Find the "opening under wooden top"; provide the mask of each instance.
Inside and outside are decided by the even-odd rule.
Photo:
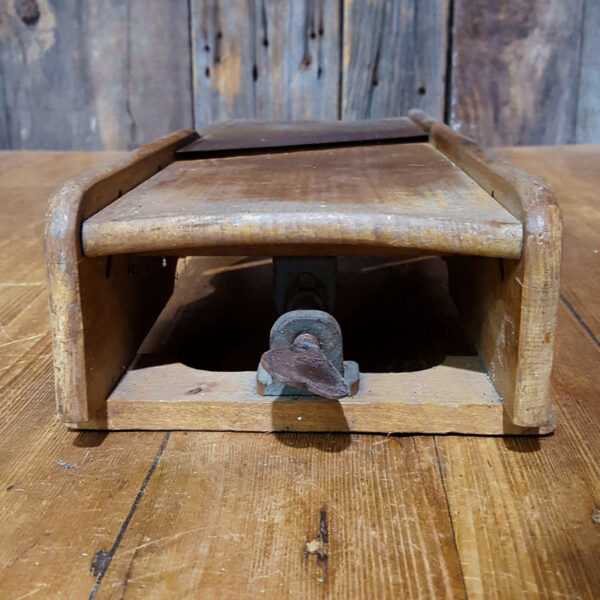
[[[515,258],[520,257],[523,233],[522,224],[455,165],[428,143],[370,145],[176,161],[84,222],[82,232],[83,252],[89,256],[139,252],[185,255],[194,254],[298,255],[319,253],[335,255],[354,254],[400,254],[415,250],[435,253],[456,253]]]

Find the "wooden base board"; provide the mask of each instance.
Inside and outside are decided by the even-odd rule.
[[[127,372],[108,399],[105,417],[80,423],[71,423],[70,427],[114,430],[133,429],[159,430],[164,429],[253,431],[299,431],[413,433],[453,433],[489,435],[546,434],[554,430],[554,421],[540,428],[523,428],[512,425],[505,417],[503,405],[477,357],[450,357],[439,365],[423,371],[362,375],[360,392],[356,395],[336,401],[313,397],[267,397],[256,394],[255,372],[214,372],[198,370],[178,363],[131,369]]]

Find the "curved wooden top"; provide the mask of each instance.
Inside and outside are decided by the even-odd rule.
[[[522,224],[473,180],[429,143],[413,143],[346,147],[203,159],[175,162],[85,221],[82,228],[83,249],[87,257],[136,252],[163,252],[171,254],[303,254],[315,249],[337,255],[357,253],[376,254],[402,253],[408,250],[517,258],[521,256]]]

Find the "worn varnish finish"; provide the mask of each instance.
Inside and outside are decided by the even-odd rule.
[[[431,143],[455,163],[511,213],[524,224],[522,257],[515,261],[493,261],[471,257],[461,260],[453,257],[449,261],[451,291],[471,336],[513,423],[523,426],[530,426],[552,421],[554,412],[549,396],[559,286],[562,226],[558,205],[549,187],[542,181],[491,154],[487,154],[476,144],[454,132],[446,125],[435,123],[417,111],[412,116],[420,123],[430,128]]]
[[[521,254],[522,224],[459,169],[427,143],[364,146],[189,161],[177,161],[85,222],[83,226],[83,245],[86,255],[95,256],[128,252],[178,251],[185,256],[190,249],[220,248],[220,254],[240,253],[265,255],[265,245],[276,248],[274,254],[302,254],[313,245],[325,249],[324,254],[356,253],[355,245],[368,254],[401,252],[405,250],[470,253],[515,258]]]
[[[406,114],[409,109],[417,107],[439,119],[444,117],[444,103],[449,17],[449,0],[344,0],[342,93],[341,119],[358,119],[390,117]]]
[[[189,54],[189,13],[187,3],[181,1],[164,3],[160,0],[129,0],[114,3],[95,0],[81,4],[35,0],[12,0],[0,3],[0,147],[18,149],[100,149],[133,148],[180,128],[192,126],[192,93],[190,79],[191,58]]]
[[[362,374],[359,393],[338,401],[309,397],[274,399],[270,396],[258,396],[255,391],[256,372],[212,372],[193,369],[181,364],[171,364],[135,369],[128,372],[108,398],[105,421],[89,422],[88,426],[112,429],[197,429],[200,421],[204,430],[277,431],[339,431],[368,432],[377,431],[425,433],[476,433],[485,435],[546,434],[554,429],[555,422],[529,429],[515,426],[506,419],[504,409],[488,376],[476,357],[450,357],[447,362],[420,372],[376,374]]]
[[[598,526],[591,518],[600,503],[600,445],[597,382],[598,347],[583,327],[598,316],[597,305],[584,289],[598,279],[598,264],[592,249],[600,249],[600,217],[585,200],[598,185],[597,172],[583,167],[598,160],[600,149],[567,147],[512,150],[509,158],[554,183],[564,215],[566,242],[562,290],[581,322],[565,306],[560,310],[553,392],[561,423],[553,436],[540,439],[494,439],[458,437],[413,437],[199,433],[151,433],[74,433],[55,423],[41,235],[48,187],[107,158],[88,154],[0,154],[0,199],[7,218],[0,221],[0,359],[0,516],[4,542],[0,547],[0,596],[10,598],[88,597],[96,588],[96,597],[178,598],[201,589],[220,597],[310,595],[340,598],[405,597],[511,598],[577,596],[590,599],[600,595]],[[327,570],[308,549],[318,551],[323,511],[327,520]],[[582,246],[574,246],[580,230],[584,232]],[[94,576],[92,561],[101,570]]]
[[[177,149],[194,139],[196,132],[180,131],[142,148],[108,165],[78,176],[65,183],[53,194],[48,207],[45,237],[45,245],[52,324],[58,412],[71,422],[101,417],[104,411],[104,400],[133,358],[138,347],[173,290],[174,260],[131,256],[107,257],[99,259],[84,258],[81,249],[81,222],[107,204],[171,162]]]
[[[56,355],[57,401],[65,422],[80,428],[132,427],[128,411],[143,416],[153,429],[158,421],[166,427],[209,429],[279,429],[265,427],[265,403],[256,401],[257,420],[239,421],[224,415],[221,421],[211,418],[212,396],[179,400],[182,411],[189,404],[188,422],[172,406],[165,412],[162,396],[178,374],[169,374],[169,366],[122,379],[113,397],[126,401],[107,407],[105,399],[127,368],[138,345],[171,292],[174,263],[159,257],[162,252],[188,254],[211,252],[257,254],[273,249],[275,255],[304,254],[308,248],[326,255],[343,255],[368,247],[368,254],[384,254],[392,249],[469,255],[469,259],[449,258],[451,288],[477,350],[512,423],[519,428],[539,428],[540,433],[551,431],[556,424],[549,389],[558,296],[561,229],[559,210],[547,185],[485,152],[478,145],[415,110],[410,118],[430,133],[430,143],[365,145],[225,157],[169,163],[176,149],[193,139],[194,134],[183,132],[132,153],[122,166],[118,165],[66,184],[56,196],[48,219],[47,242]],[[477,411],[465,430],[443,415],[439,420],[428,419],[445,387],[436,382],[423,398],[433,406],[414,413],[418,423],[410,427],[389,417],[383,404],[379,428],[358,415],[350,430],[504,433],[514,432],[488,410]],[[137,252],[152,253],[159,256],[140,258],[140,265],[124,264],[106,286],[98,267],[98,257]],[[60,266],[61,241],[76,258],[82,249],[85,257],[77,269]],[[386,377],[373,375],[374,399],[380,404],[394,389],[378,386]],[[110,315],[112,306],[118,318],[109,320],[110,328],[100,334],[94,324],[98,314]],[[66,227],[62,224],[63,203],[77,188]],[[239,401],[253,402],[252,390],[243,392],[242,380],[235,389]],[[321,430],[322,414],[319,409],[308,430]],[[67,349],[74,344],[79,349],[74,364]],[[514,262],[486,263],[481,256]],[[398,399],[409,407],[414,403],[410,395]],[[129,177],[125,196],[119,197],[125,177]],[[102,359],[110,346],[115,348],[109,361]],[[146,300],[151,286],[155,286],[152,304]],[[519,238],[516,244],[507,216]],[[502,250],[513,241],[512,254]],[[74,234],[82,224],[81,240]]]

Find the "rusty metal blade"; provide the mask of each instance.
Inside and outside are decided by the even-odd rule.
[[[348,387],[342,376],[321,350],[313,344],[300,342],[292,345],[275,348],[264,353],[261,358],[261,365],[274,379],[287,385],[308,390],[316,395],[331,399],[338,399],[346,396],[350,393]]]
[[[193,159],[211,156],[243,154],[250,152],[269,152],[314,147],[383,142],[406,143],[427,141],[428,136],[426,131],[407,117],[374,120],[317,122],[319,121],[267,122],[236,120],[207,126],[199,132],[200,138],[176,152],[177,159]]]

